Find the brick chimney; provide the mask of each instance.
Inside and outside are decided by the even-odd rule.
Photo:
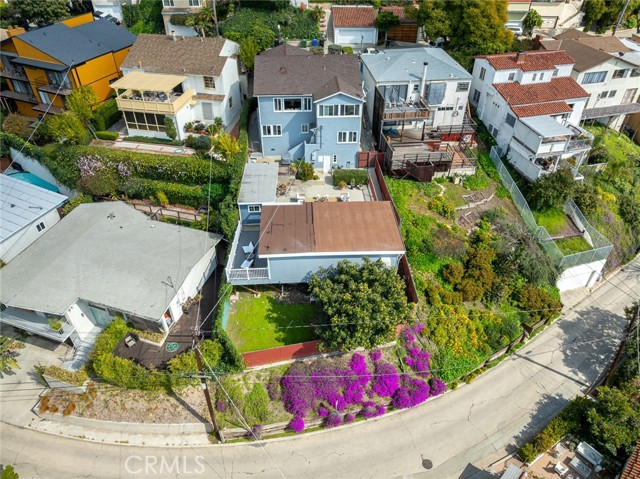
[[[526,52],[518,52],[516,58],[516,62],[517,64],[521,64],[525,62],[525,56]]]

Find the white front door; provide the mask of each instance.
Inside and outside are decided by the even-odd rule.
[[[323,166],[323,172],[325,173],[329,173],[331,169],[331,156],[329,155],[323,155],[319,156],[319,158]]]

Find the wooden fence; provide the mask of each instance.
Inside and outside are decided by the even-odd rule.
[[[321,341],[315,340],[306,342],[258,351],[248,352],[242,354],[247,367],[253,367],[295,359],[299,359],[320,354],[318,347]]]

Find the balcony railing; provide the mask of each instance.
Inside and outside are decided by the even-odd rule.
[[[38,86],[38,90],[46,92],[60,95],[65,96],[69,95],[73,92],[71,88],[63,85],[55,84],[46,84],[41,86]]]
[[[421,98],[418,102],[391,102],[393,103],[386,102],[383,115],[383,120],[420,119],[429,118],[430,110]]]
[[[10,68],[2,67],[0,71],[0,76],[4,77],[4,78],[28,81],[28,79],[23,69],[18,67]]]
[[[62,320],[62,326],[60,330],[55,330],[48,325],[48,320],[39,316],[11,308],[9,308],[0,314],[0,322],[31,333],[40,335],[59,342],[64,342],[75,330],[74,326]]]
[[[194,89],[189,89],[183,93],[173,93],[169,95],[158,93],[159,94],[138,93],[128,90],[116,98],[117,105],[120,110],[144,112],[164,114],[175,114],[188,104],[195,94]]]
[[[235,268],[233,269],[227,269],[227,281],[231,282],[234,281],[245,281],[266,280],[270,279],[269,268]]]

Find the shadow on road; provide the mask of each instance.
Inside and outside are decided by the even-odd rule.
[[[468,464],[462,472],[458,477],[458,479],[492,479],[496,477],[494,475],[471,464]]]

